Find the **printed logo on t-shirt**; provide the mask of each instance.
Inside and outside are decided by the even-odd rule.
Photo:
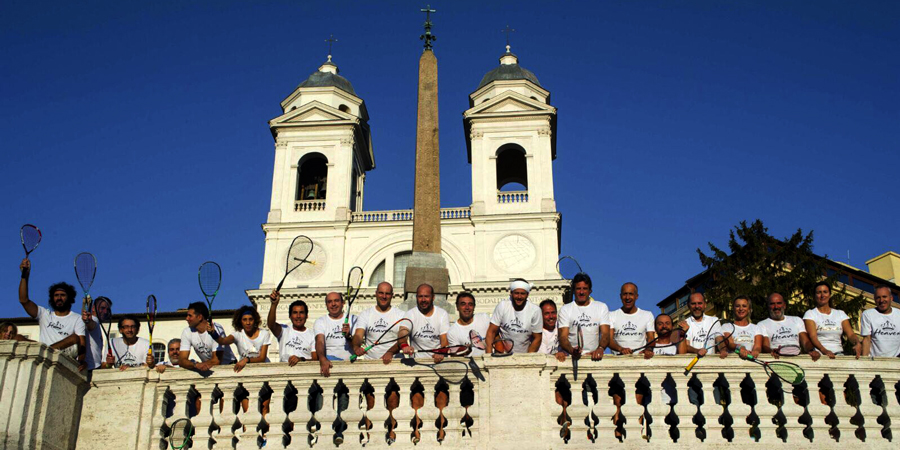
[[[413,338],[418,340],[422,340],[439,341],[439,337],[436,332],[436,330],[432,327],[430,323],[426,323],[422,326],[413,333]]]
[[[823,321],[817,325],[817,331],[840,331],[841,329],[840,324],[834,320],[826,317],[821,320]]]
[[[120,364],[128,366],[138,366],[142,363],[137,360],[139,359],[129,351],[128,351],[122,356]]]
[[[518,317],[514,317],[512,321],[501,324],[501,328],[505,333],[518,334],[531,334],[530,331],[526,330]]]
[[[592,320],[591,316],[584,312],[583,311],[575,321],[581,329],[588,328],[592,328],[599,327],[599,323]],[[587,330],[582,330],[585,331]]]
[[[753,343],[755,337],[752,333],[747,330],[742,330],[734,333],[734,339],[735,343]]]
[[[299,351],[305,348],[303,340],[301,336],[293,336],[288,342],[284,344],[286,348],[294,349]]]
[[[896,330],[895,326],[888,320],[884,320],[877,328],[873,327],[872,336],[900,336],[900,330]]]
[[[367,327],[367,332],[382,332],[388,328],[389,326],[388,322],[384,318],[380,318],[371,325]]]
[[[780,326],[773,334],[770,338],[771,341],[796,341],[799,337],[794,328],[785,326]]]
[[[55,330],[60,333],[64,332],[65,330],[65,325],[58,321],[51,321],[47,323],[47,327]]]
[[[640,337],[643,333],[638,330],[638,327],[631,321],[629,320],[619,328],[618,326],[615,330],[616,337],[622,338],[633,337]]]
[[[326,340],[344,339],[342,331],[342,325],[336,325],[325,336]]]

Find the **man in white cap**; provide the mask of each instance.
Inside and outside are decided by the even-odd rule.
[[[491,354],[494,350],[494,344],[501,338],[512,342],[512,353],[534,353],[538,351],[541,345],[543,324],[541,311],[539,307],[527,300],[533,285],[522,279],[515,279],[510,285],[510,299],[502,301],[495,307],[487,333],[486,340],[486,352]]]

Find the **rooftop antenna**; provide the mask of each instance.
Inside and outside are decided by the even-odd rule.
[[[328,53],[327,58],[328,62],[331,62],[332,56],[332,47],[333,43],[338,41],[338,40],[334,38],[333,34],[331,34],[329,38],[324,41],[328,43]]]

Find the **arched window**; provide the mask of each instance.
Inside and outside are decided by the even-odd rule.
[[[497,187],[498,191],[524,191],[528,189],[527,170],[525,151],[522,147],[514,144],[508,144],[497,150]]]
[[[300,160],[298,174],[298,181],[297,200],[321,200],[326,198],[327,174],[327,160],[323,155],[316,153],[306,155]]]
[[[158,363],[166,360],[167,348],[166,344],[160,343],[152,343],[152,353],[155,361]]]
[[[343,104],[340,104],[338,108],[339,110],[346,113],[350,113],[350,109],[347,105]]]
[[[386,280],[385,275],[386,261],[382,261],[375,269],[372,274],[370,278],[368,286],[372,287],[376,287],[380,283]]]

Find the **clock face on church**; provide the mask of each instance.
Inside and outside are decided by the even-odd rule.
[[[309,258],[310,263],[305,263],[298,267],[295,271],[290,274],[290,279],[300,282],[314,279],[318,277],[323,273],[327,263],[327,255],[323,249],[318,244],[314,242],[314,246]]]
[[[515,234],[506,236],[498,241],[494,248],[493,255],[495,264],[502,270],[509,273],[515,273],[530,268],[535,260],[536,252],[533,244],[527,237],[520,235]]]

